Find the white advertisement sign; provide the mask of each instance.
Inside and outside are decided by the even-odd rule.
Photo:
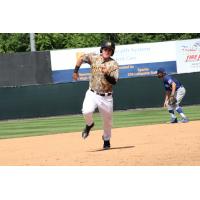
[[[200,70],[200,39],[196,39],[192,40],[186,40],[178,41],[176,42],[177,58],[177,73],[182,73],[199,72]]]
[[[50,51],[51,59],[51,63],[52,69],[53,71],[58,70],[74,69],[76,62],[77,57],[82,53],[99,53],[99,48],[95,48],[97,47],[93,48],[85,48],[73,49],[55,50]],[[84,64],[80,67],[83,68],[89,68],[89,66],[88,64]]]
[[[113,58],[119,63],[119,65],[135,64],[159,62],[171,61],[175,61],[176,59],[176,48],[175,50],[176,45],[175,41],[169,41],[171,42],[167,42],[147,43],[141,44],[125,45],[121,45],[116,47],[116,51]]]
[[[120,45],[116,46],[116,50],[114,55],[113,58],[121,65],[135,64],[144,63],[163,62],[168,61],[175,61],[176,59],[176,45],[175,41],[171,41],[169,42],[147,43],[142,44],[124,45]],[[53,50],[50,52],[51,56],[51,60],[52,70],[54,71],[56,70],[73,69],[76,63],[76,58],[82,53],[90,53],[90,52],[94,53],[99,54],[100,48],[101,47],[95,47],[93,48],[83,48],[77,49],[57,50]],[[89,65],[85,64],[80,67],[83,68],[89,68]]]

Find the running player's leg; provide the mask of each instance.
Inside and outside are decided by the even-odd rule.
[[[95,110],[97,106],[95,99],[95,97],[94,93],[89,90],[86,93],[83,103],[82,110],[82,112],[86,123],[89,127],[93,122],[93,113]]]
[[[107,96],[105,97],[101,97],[99,98],[98,107],[99,111],[101,114],[103,121],[103,139],[106,141],[110,140],[111,136],[112,121],[113,105],[113,100],[112,96]]]

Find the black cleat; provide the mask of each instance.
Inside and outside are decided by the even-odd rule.
[[[178,122],[177,118],[172,119],[174,118],[172,118],[170,123],[178,123]]]
[[[106,141],[104,141],[103,149],[108,150],[106,149],[110,149],[110,140]]]
[[[89,133],[91,129],[94,125],[94,124],[93,122],[90,126],[86,125],[82,133],[82,138],[85,139],[89,136]]]
[[[104,142],[103,147],[104,150],[106,150],[110,148],[110,140],[104,140],[104,139],[103,135],[102,138]]]

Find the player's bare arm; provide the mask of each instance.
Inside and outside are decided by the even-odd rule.
[[[167,107],[169,98],[170,96],[170,91],[166,91],[164,104],[163,107]]]
[[[78,80],[79,76],[79,72],[78,74],[79,69],[83,63],[89,63],[90,64],[91,63],[91,59],[89,54],[84,54],[80,56],[77,58],[77,59],[75,68],[73,74],[73,80]]]
[[[73,74],[73,80],[78,80],[79,76],[79,72],[78,74],[79,69],[83,62],[83,56],[81,56],[77,59],[75,68]]]
[[[170,96],[174,96],[176,89],[176,83],[174,81],[172,84],[172,90]]]

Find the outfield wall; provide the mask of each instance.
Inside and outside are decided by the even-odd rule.
[[[0,87],[15,86],[33,85],[44,84],[48,84],[52,83],[52,76],[51,67],[50,52],[46,51],[42,52],[30,52],[16,53],[4,54],[0,54]]]
[[[0,119],[7,119],[26,118],[50,116],[73,114],[80,114],[81,112],[82,102],[86,91],[88,87],[88,81],[82,81],[84,82],[66,83],[59,84],[37,85],[14,87],[4,87],[0,88]],[[138,77],[131,79],[120,79],[118,83],[114,88],[114,110],[122,110],[138,108],[160,107],[163,105],[164,95],[164,91],[162,81],[155,77]],[[200,73],[191,73],[175,75],[184,85],[187,91],[186,96],[183,101],[183,105],[187,105],[200,104],[200,94],[199,90],[200,80]]]

